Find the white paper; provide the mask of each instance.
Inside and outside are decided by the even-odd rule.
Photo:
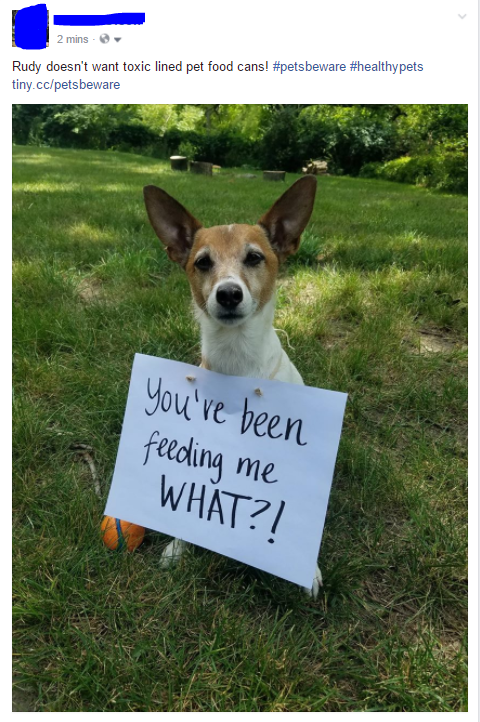
[[[306,587],[311,587],[317,561],[340,436],[347,394],[268,380],[223,375],[183,363],[137,354],[134,361],[124,421],[113,479],[105,511],[109,515],[197,544]],[[254,393],[260,387],[263,396]]]

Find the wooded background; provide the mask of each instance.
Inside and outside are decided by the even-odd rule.
[[[468,109],[467,104],[375,105],[229,105],[199,104],[195,105],[69,104],[13,105],[13,139],[15,144],[134,152],[157,158],[166,158],[173,154],[186,155],[190,160],[207,161],[223,166],[239,167],[244,166],[296,172],[310,159],[328,160],[328,173],[381,178],[431,187],[445,191],[465,193],[467,189]]]

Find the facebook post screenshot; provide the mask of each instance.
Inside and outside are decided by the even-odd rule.
[[[3,120],[13,162],[4,169],[6,191],[12,184],[12,356],[12,430],[12,530],[13,664],[3,702],[7,713],[275,712],[343,713],[457,713],[478,720],[478,35],[478,8],[475,0],[363,0],[309,0],[296,4],[247,0],[237,6],[214,0],[165,3],[122,0],[19,2],[1,12],[12,21],[12,46],[2,52],[3,90],[12,99]]]

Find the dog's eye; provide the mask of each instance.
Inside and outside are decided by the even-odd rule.
[[[194,263],[195,267],[202,271],[207,271],[211,269],[213,265],[213,261],[211,259],[208,255],[205,255],[200,258]]]
[[[264,256],[261,254],[257,252],[249,252],[246,257],[244,263],[248,266],[255,266],[259,264],[260,262],[264,260]]]

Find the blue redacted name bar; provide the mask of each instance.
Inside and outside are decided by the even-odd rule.
[[[94,15],[54,15],[54,25],[67,26],[93,26],[116,25],[141,25],[145,23],[145,13],[112,13],[114,14]]]

